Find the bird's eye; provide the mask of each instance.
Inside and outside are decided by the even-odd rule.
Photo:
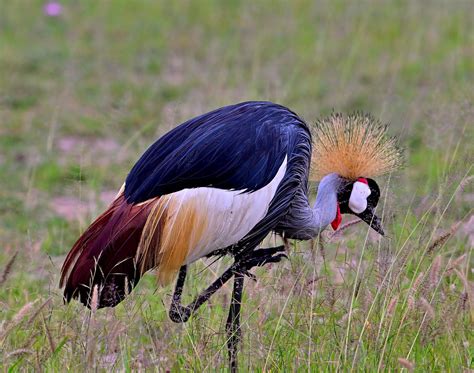
[[[356,181],[353,185],[353,188],[349,200],[349,204],[348,202],[349,207],[354,213],[359,214],[366,210],[367,206],[367,198],[371,193],[370,189],[366,183],[360,181]]]

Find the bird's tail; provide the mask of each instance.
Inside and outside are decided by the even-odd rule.
[[[64,295],[67,301],[77,297],[86,306],[91,307],[93,288],[97,285],[98,292],[97,307],[112,307],[120,303],[138,282],[142,273],[146,270],[141,263],[137,263],[136,255],[147,219],[156,201],[151,200],[138,205],[133,205],[127,202],[124,196],[121,192],[105,212],[97,218],[76,242],[66,258],[61,271],[60,287],[64,287]]]

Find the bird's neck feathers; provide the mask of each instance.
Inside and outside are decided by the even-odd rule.
[[[316,201],[313,208],[310,206],[307,195],[302,190],[298,192],[295,199],[292,203],[292,208],[286,219],[281,223],[279,228],[284,237],[293,239],[304,240],[308,240],[317,236],[333,221],[337,215],[337,206],[338,208],[337,193],[343,179],[336,174],[331,174],[324,177],[319,184]]]
[[[323,177],[318,187],[316,201],[312,210],[312,219],[311,224],[316,235],[327,227],[336,218],[338,205],[337,196],[337,192],[343,179],[338,175],[333,173]]]

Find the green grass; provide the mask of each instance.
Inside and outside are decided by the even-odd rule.
[[[58,284],[60,266],[71,245],[121,185],[130,167],[152,140],[184,120],[222,105],[252,99],[272,100],[289,106],[310,122],[333,111],[367,111],[387,123],[405,149],[406,168],[378,182],[384,189],[382,201],[387,239],[380,239],[360,224],[331,239],[326,234],[324,244],[301,243],[292,245],[290,260],[257,271],[258,282],[247,281],[243,314],[243,340],[239,363],[242,371],[391,371],[414,367],[415,371],[460,371],[474,368],[473,230],[474,92],[474,4],[469,1],[319,1],[198,1],[113,1],[64,1],[64,14],[56,19],[43,16],[41,1],[3,1],[0,16],[0,269],[0,363],[4,371],[40,370],[63,371],[156,369],[162,371],[227,369],[224,327],[230,290],[227,286],[186,325],[175,325],[166,317],[172,288],[157,288],[153,275],[147,275],[133,293],[117,308],[90,312],[75,302],[64,306]],[[205,263],[196,263],[187,284],[188,300],[225,268],[226,261],[207,268]]]

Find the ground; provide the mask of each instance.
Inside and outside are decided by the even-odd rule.
[[[76,302],[64,306],[58,280],[62,260],[77,237],[113,198],[134,162],[153,140],[185,119],[223,105],[253,99],[274,101],[290,107],[310,123],[334,111],[367,111],[387,124],[405,150],[405,168],[378,181],[383,191],[381,206],[387,238],[380,239],[363,224],[352,225],[335,234],[325,233],[322,242],[291,243],[289,260],[256,270],[257,281],[247,280],[243,310],[243,340],[239,363],[243,371],[297,371],[370,370],[460,371],[474,368],[473,334],[474,307],[473,268],[474,223],[473,207],[474,105],[474,3],[470,1],[269,1],[147,1],[63,1],[60,16],[47,16],[40,1],[14,0],[2,3],[0,17],[0,363],[5,371],[40,370],[63,371],[155,369],[165,371],[226,369],[224,324],[230,289],[226,287],[186,325],[175,325],[166,317],[172,288],[158,288],[153,274],[145,276],[135,291],[117,308],[90,312]],[[188,300],[230,263],[225,260],[209,267],[205,262],[196,263],[186,284]]]

